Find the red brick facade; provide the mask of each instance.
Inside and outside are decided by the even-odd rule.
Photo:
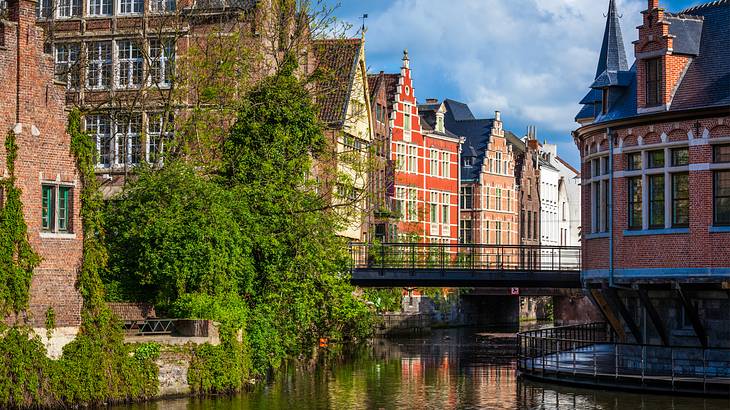
[[[53,62],[50,56],[43,53],[43,31],[35,25],[36,2],[29,0],[9,0],[9,19],[0,21],[3,38],[0,42],[0,111],[0,141],[3,145],[8,132],[16,132],[19,151],[16,166],[17,185],[23,191],[21,196],[31,245],[43,260],[36,269],[32,280],[29,318],[32,326],[43,326],[48,308],[53,307],[57,326],[77,326],[80,322],[81,298],[75,286],[82,255],[82,232],[79,211],[80,183],[73,156],[70,151],[70,137],[65,131],[67,119],[64,86],[53,82]],[[68,231],[62,232],[42,228],[42,185],[70,188]],[[0,151],[0,177],[7,175],[6,153],[3,147]]]

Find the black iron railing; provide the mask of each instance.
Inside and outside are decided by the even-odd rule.
[[[730,394],[730,348],[706,348],[690,346],[669,346],[621,343],[616,341],[615,333],[604,323],[592,323],[582,325],[551,328],[518,333],[518,370],[523,374],[548,380],[560,380],[598,385],[606,387],[643,388],[661,391],[720,394],[725,395]]]
[[[403,269],[482,270],[556,272],[579,272],[581,267],[581,247],[552,246],[508,245],[454,244],[390,243],[381,244],[352,243],[350,247],[353,269]]]

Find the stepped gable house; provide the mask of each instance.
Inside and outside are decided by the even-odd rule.
[[[476,119],[467,105],[447,98],[443,103],[445,107],[445,128],[453,134],[463,136],[465,141],[462,147],[460,169],[461,174],[460,183],[460,239],[464,243],[503,245],[516,245],[520,243],[518,235],[518,217],[519,211],[513,149],[505,137],[500,112],[495,112],[495,119]]]
[[[456,244],[458,239],[458,227],[459,157],[461,138],[446,132],[441,123],[435,124],[443,115],[443,108],[420,106],[425,118],[420,117],[418,104],[415,95],[408,53],[404,51],[400,75],[386,75],[386,93],[390,116],[390,132],[389,139],[391,158],[395,166],[393,179],[394,185],[392,196],[393,212],[399,219],[391,230],[393,239],[403,242],[418,240],[425,243]],[[434,123],[433,127],[428,122],[432,115]],[[395,89],[391,86],[397,77]]]
[[[583,280],[620,336],[641,342],[671,345],[730,346],[730,302],[727,291],[730,286],[730,88],[730,0],[714,1],[674,13],[661,8],[658,0],[648,0],[634,46],[635,62],[629,67],[615,1],[611,0],[596,77],[576,119],[581,127],[573,135],[582,157]]]
[[[67,115],[65,108],[65,85],[54,81],[53,56],[44,53],[42,29],[36,26],[35,8],[37,2],[30,0],[9,0],[0,4],[0,112],[0,179],[8,177],[6,139],[10,132],[15,134],[19,149],[15,167],[16,185],[21,191],[21,198],[31,246],[42,258],[40,265],[35,269],[30,290],[30,308],[27,314],[28,321],[36,329],[44,327],[47,309],[52,308],[55,313],[57,328],[53,335],[75,335],[80,319],[82,300],[75,286],[82,256],[82,225],[79,213],[81,187],[74,159],[70,149],[70,136],[66,133]],[[0,189],[0,207],[3,203],[3,193]]]

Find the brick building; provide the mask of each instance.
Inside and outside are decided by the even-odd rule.
[[[636,61],[630,68],[627,61],[616,4],[611,0],[604,39],[595,80],[576,119],[582,126],[573,134],[582,158],[583,279],[607,318],[621,336],[643,342],[669,345],[730,346],[730,322],[727,315],[730,305],[726,289],[730,288],[730,176],[730,47],[730,1],[722,0],[704,4],[673,14],[660,7],[658,0],[649,0],[634,46]]]
[[[520,243],[518,221],[519,210],[518,201],[518,188],[515,176],[515,160],[512,147],[505,137],[500,113],[496,112],[494,119],[476,119],[467,105],[447,98],[443,103],[446,110],[444,120],[446,129],[456,135],[464,136],[465,142],[462,148],[460,168],[460,209],[460,240],[465,243],[505,245],[515,245]]]
[[[540,170],[539,163],[540,147],[537,141],[532,126],[523,140],[509,131],[505,131],[505,136],[512,148],[515,160],[515,179],[518,189],[519,223],[519,245],[525,245],[536,246],[540,245],[540,214],[541,210],[540,189]],[[522,252],[524,262],[533,267],[537,260],[536,252]]]
[[[251,45],[251,49],[241,49],[234,58],[250,59],[250,72],[252,76],[262,72],[267,59],[254,57],[255,52],[262,50],[264,41],[269,38],[263,4],[260,0],[183,1],[167,0],[88,0],[70,0],[62,2],[40,0],[37,7],[38,25],[45,29],[46,51],[54,57],[56,80],[66,84],[66,104],[81,107],[85,114],[85,128],[96,140],[99,154],[97,168],[104,194],[108,197],[120,191],[126,177],[133,168],[144,161],[153,164],[161,160],[174,134],[178,115],[182,115],[181,109],[198,103],[204,106],[219,103],[201,98],[205,91],[197,86],[210,85],[221,86],[227,81],[232,93],[241,92],[246,88],[239,77],[227,78],[210,66],[209,83],[199,84],[203,77],[178,68],[190,53],[220,55],[219,60],[231,59],[230,51],[226,51],[226,42]],[[228,122],[221,118],[222,127]]]
[[[27,316],[31,325],[36,328],[44,327],[47,309],[54,308],[58,333],[74,334],[80,322],[82,299],[75,286],[82,256],[82,226],[79,213],[81,188],[74,158],[70,150],[70,137],[66,132],[67,117],[64,86],[54,81],[52,56],[44,53],[42,29],[37,26],[35,14],[36,2],[31,0],[10,0],[5,3],[5,10],[0,10],[0,114],[0,178],[7,177],[7,154],[3,144],[10,131],[16,134],[19,149],[16,164],[17,185],[21,192],[21,198],[31,246],[42,258],[40,265],[35,269],[31,285],[30,309]],[[2,192],[0,192],[0,206],[2,206]]]
[[[420,116],[411,74],[410,61],[406,50],[403,57],[401,71],[397,78],[397,86],[392,94],[388,93],[390,112],[390,133],[389,140],[391,159],[395,165],[394,178],[394,187],[392,194],[393,211],[400,218],[391,231],[396,235],[392,238],[401,241],[419,240],[428,243],[456,244],[458,239],[459,199],[459,156],[462,140],[445,129],[443,123],[444,107],[420,106],[424,118]],[[428,122],[433,114],[433,126]]]
[[[391,230],[395,228],[391,199],[395,194],[394,178],[395,160],[391,160],[390,131],[390,119],[393,105],[388,103],[396,92],[398,84],[398,75],[381,73],[368,75],[368,81],[369,87],[373,128],[373,147],[371,151],[374,155],[373,171],[370,176],[371,192],[370,196],[372,213],[370,241],[375,240],[386,243],[395,233]]]

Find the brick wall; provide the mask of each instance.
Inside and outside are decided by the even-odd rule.
[[[616,130],[617,146],[613,157],[616,174],[613,185],[614,201],[613,221],[614,225],[615,267],[636,269],[644,268],[730,268],[730,251],[727,246],[730,241],[730,233],[710,233],[713,222],[713,171],[708,168],[712,161],[712,140],[730,137],[730,116],[723,117],[660,123]],[[640,146],[656,149],[675,145],[666,144],[678,144],[682,147],[688,146],[690,158],[689,183],[690,215],[688,233],[633,236],[625,236],[624,231],[628,229],[628,191],[626,178],[622,177],[622,172],[626,170],[625,151]],[[583,270],[608,269],[608,237],[583,240]],[[583,226],[589,231],[591,216],[591,188],[586,182],[583,186]],[[586,144],[592,146],[605,139],[605,134],[597,133],[583,137],[578,146],[584,158]],[[582,165],[582,174],[587,177],[591,175],[590,162],[585,160]],[[604,153],[609,147],[603,146]]]
[[[19,148],[16,166],[17,185],[22,192],[21,197],[31,245],[43,259],[32,278],[29,316],[32,326],[42,326],[48,307],[54,307],[57,326],[74,326],[80,323],[81,298],[75,286],[82,255],[82,233],[79,212],[80,185],[74,159],[70,151],[70,137],[65,131],[67,116],[65,109],[64,86],[54,84],[52,58],[43,53],[43,31],[35,25],[35,2],[30,0],[9,0],[10,20],[2,21],[5,46],[0,49],[0,141],[3,145],[8,132],[15,129]],[[62,183],[72,186],[70,235],[42,235],[41,218],[41,186],[43,182]],[[0,176],[7,173],[6,152],[0,148]]]

